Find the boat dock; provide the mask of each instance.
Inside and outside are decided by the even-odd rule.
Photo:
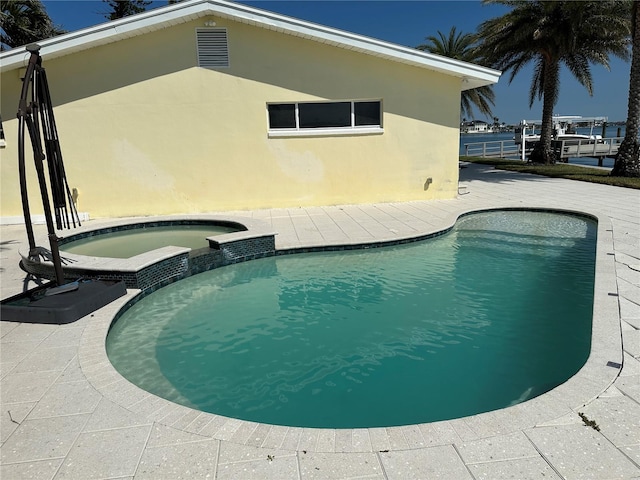
[[[612,137],[599,139],[582,139],[556,140],[552,141],[552,147],[557,155],[560,162],[566,162],[570,158],[590,157],[598,159],[598,165],[602,167],[603,158],[614,158],[624,137]],[[472,156],[486,158],[498,158],[526,160],[533,147],[533,142],[525,145],[524,152],[521,144],[511,140],[465,143],[465,156]]]

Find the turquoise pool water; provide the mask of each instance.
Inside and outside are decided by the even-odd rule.
[[[210,224],[206,225],[187,225],[154,225],[141,228],[133,228],[101,234],[71,241],[60,246],[61,251],[80,255],[117,258],[128,258],[159,248],[167,246],[175,246],[195,249],[209,247],[206,238],[214,235],[238,231],[238,228],[227,226]]]
[[[347,428],[404,425],[448,419],[489,411],[526,401],[566,381],[582,367],[590,351],[596,223],[577,216],[540,212],[504,211],[473,214],[460,219],[451,233],[409,245],[355,251],[289,255],[256,260],[203,273],[168,286],[140,300],[118,319],[107,337],[107,352],[115,368],[132,382],[157,395],[197,409],[246,420],[292,426]]]

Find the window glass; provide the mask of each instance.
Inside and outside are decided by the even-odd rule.
[[[374,101],[370,102],[355,102],[354,106],[355,114],[355,126],[381,125],[380,105],[380,101]]]
[[[300,128],[344,127],[351,127],[351,102],[333,102],[331,103],[303,103],[299,104],[299,118]]]
[[[382,127],[382,111],[381,100],[375,101],[350,101],[328,102],[298,102],[278,104],[267,104],[269,129],[274,130],[283,129],[281,130],[309,131],[315,129],[365,130],[360,127]]]
[[[279,128],[296,128],[295,113],[295,104],[268,104],[269,122],[269,126],[274,129]]]

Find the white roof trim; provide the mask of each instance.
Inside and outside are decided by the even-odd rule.
[[[463,79],[462,90],[496,83],[502,73],[489,68],[452,59],[360,35],[324,26],[224,0],[188,0],[183,2],[156,9],[66,34],[39,42],[43,59],[61,56],[190,21],[202,17],[211,15],[281,32],[402,63],[455,76]],[[0,53],[0,72],[25,67],[29,56],[24,46]]]

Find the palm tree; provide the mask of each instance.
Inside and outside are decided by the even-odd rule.
[[[458,33],[454,25],[447,36],[438,30],[438,37],[434,36],[429,36],[425,38],[428,43],[417,46],[417,49],[459,60],[472,63],[478,63],[481,59],[475,47],[477,38],[474,34],[464,33]],[[461,96],[461,114],[474,118],[473,111],[473,105],[484,115],[488,117],[492,117],[491,106],[495,105],[495,96],[492,86],[485,86],[474,89],[462,91]]]
[[[560,84],[559,78],[561,66],[566,66],[575,78],[593,95],[591,64],[600,64],[609,70],[609,56],[613,55],[626,60],[629,58],[628,41],[630,26],[628,11],[629,1],[611,0],[583,1],[504,0],[482,0],[488,4],[500,4],[513,7],[511,11],[500,17],[483,22],[479,28],[480,48],[488,65],[504,71],[511,71],[510,82],[526,65],[533,63],[534,69],[529,98],[530,108],[536,98],[543,100],[541,139],[536,145],[530,157],[533,162],[549,164],[555,161],[551,145],[553,127],[552,123],[553,111],[558,99]]]
[[[140,13],[145,11],[147,6],[151,4],[151,0],[102,0],[110,6],[111,11],[104,15],[109,20],[114,20],[135,14]]]
[[[619,149],[611,175],[630,177],[640,177],[640,146],[638,142],[638,136],[640,128],[640,9],[638,1],[634,1],[632,5],[632,56],[629,89],[628,104],[628,111],[626,125],[625,137]]]
[[[48,15],[44,6],[40,0],[2,0],[0,3],[0,51],[24,45],[65,33],[67,32],[54,24]]]

